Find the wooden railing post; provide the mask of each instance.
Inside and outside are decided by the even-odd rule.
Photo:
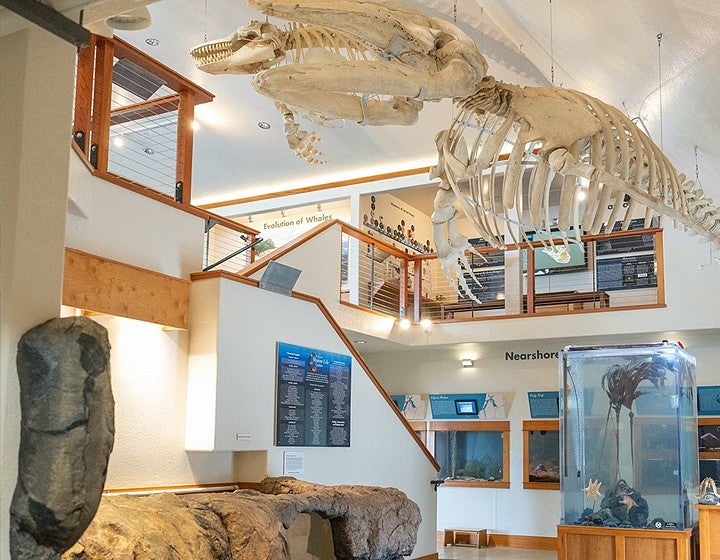
[[[89,159],[94,168],[100,171],[107,171],[108,161],[110,122],[114,47],[112,40],[97,37],[97,49],[95,63],[95,77],[94,100],[92,111],[90,146]]]
[[[176,201],[186,204],[190,204],[191,194],[192,160],[193,148],[193,132],[192,125],[194,118],[195,96],[193,91],[187,90],[179,91],[179,97],[177,133],[176,178]]]
[[[90,43],[78,51],[77,63],[73,128],[73,139],[86,158],[89,157],[91,117],[90,111],[92,106],[94,67],[96,44],[96,35],[91,35]]]
[[[419,322],[421,318],[421,309],[422,281],[422,260],[414,259],[413,262],[414,285],[413,298],[413,313],[415,322]]]
[[[407,295],[408,291],[407,287],[408,281],[408,261],[404,258],[400,258],[399,285],[399,305],[398,309],[400,318],[407,318]]]

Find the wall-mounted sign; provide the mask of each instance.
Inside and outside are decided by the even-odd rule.
[[[698,415],[702,415],[706,416],[711,415],[713,416],[720,415],[720,386],[697,386],[697,401]]]
[[[426,418],[427,402],[423,395],[417,394],[410,394],[406,395],[391,395],[391,397],[397,407],[402,413],[407,420],[423,420]]]
[[[278,346],[277,369],[276,446],[287,446],[350,447],[350,422],[351,356],[307,348],[280,342]]]
[[[536,419],[555,419],[559,418],[559,391],[535,391],[533,392],[528,392],[528,398],[531,418]]]
[[[596,264],[597,290],[620,290],[657,287],[656,264],[654,254],[598,259]]]
[[[429,400],[433,419],[441,419],[506,418],[503,395],[498,393],[474,393],[472,394],[429,394]]]

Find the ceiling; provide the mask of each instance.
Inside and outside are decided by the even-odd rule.
[[[715,194],[720,176],[720,41],[720,0],[701,2],[693,0],[608,0],[604,2],[585,0],[461,0],[425,0],[406,2],[426,13],[452,20],[456,9],[458,25],[475,40],[490,65],[490,73],[503,80],[524,85],[556,85],[583,91],[625,110],[630,117],[640,117],[648,132],[680,171],[692,178],[696,176],[696,151],[700,183],[706,191]],[[153,23],[148,29],[117,34],[216,94],[215,101],[197,108],[200,129],[196,132],[193,195],[196,204],[241,198],[389,171],[420,167],[435,162],[434,134],[450,123],[452,111],[449,102],[426,103],[418,123],[412,126],[364,127],[351,122],[319,131],[327,163],[313,166],[296,157],[287,147],[282,132],[282,118],[271,101],[252,90],[249,76],[235,75],[215,76],[196,71],[187,52],[198,43],[228,35],[253,19],[264,19],[241,0],[162,0],[149,5]],[[149,36],[161,42],[153,48],[144,42]],[[273,125],[268,131],[258,128],[260,120]]]

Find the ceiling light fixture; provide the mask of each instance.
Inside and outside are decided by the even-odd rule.
[[[409,329],[411,325],[411,320],[405,318],[399,321],[399,327],[401,331],[405,331]]]
[[[355,340],[355,343],[358,344],[366,344],[366,341],[364,340]]]
[[[142,150],[148,155],[153,155],[155,152],[152,148],[148,147],[146,147]]]
[[[142,7],[120,14],[115,15],[106,19],[105,22],[110,28],[121,30],[130,30],[130,31],[143,29],[149,27],[151,23],[150,13],[146,7]]]
[[[191,128],[193,131],[197,131],[200,127],[200,123],[195,119],[191,122]]]
[[[425,333],[429,333],[432,327],[432,321],[429,319],[423,319],[420,321],[420,325]]]
[[[463,358],[465,359],[461,359],[461,363],[463,368],[470,368],[474,366],[474,363],[472,359],[468,358]]]
[[[258,127],[264,130],[267,130],[271,128],[271,124],[265,121],[261,121],[259,122],[258,123]]]
[[[152,47],[158,46],[161,44],[160,40],[159,40],[155,38],[149,37],[150,38],[146,38],[145,43],[149,45],[150,46],[154,46]]]

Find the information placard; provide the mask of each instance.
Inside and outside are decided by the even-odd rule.
[[[429,394],[429,402],[433,419],[469,419],[478,418],[485,419],[502,418],[506,417],[504,402],[504,396],[500,393],[471,393],[467,394]]]
[[[596,264],[597,274],[597,289],[605,291],[612,290],[620,290],[657,287],[656,267],[654,254],[598,259]]]
[[[559,418],[559,391],[534,391],[528,393],[529,406],[531,419],[555,419]]]
[[[720,416],[720,386],[697,386],[697,399],[698,415],[709,416]]]
[[[352,360],[350,356],[279,342],[278,347],[277,369],[276,446],[350,447],[350,400]]]

